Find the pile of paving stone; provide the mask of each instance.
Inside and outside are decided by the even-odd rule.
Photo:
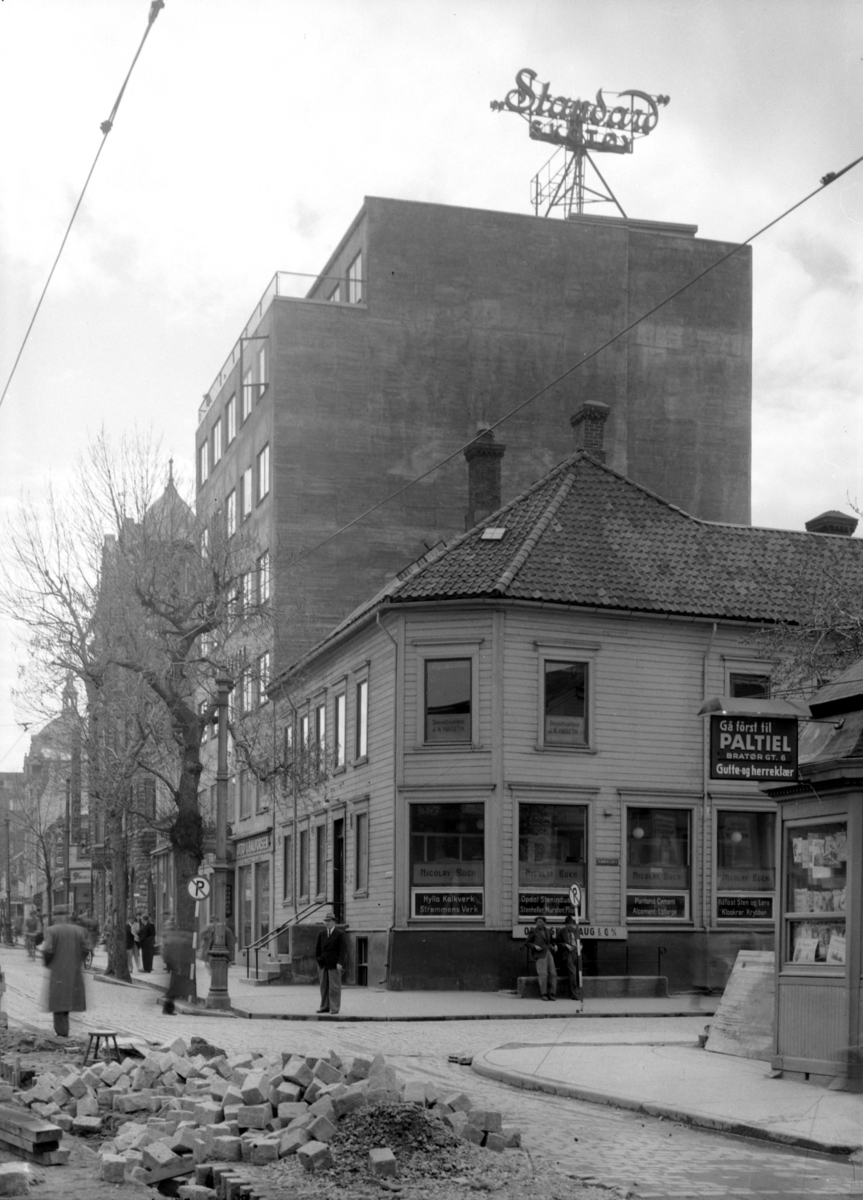
[[[333,1050],[321,1058],[281,1052],[268,1055],[191,1053],[181,1038],[144,1056],[46,1072],[28,1090],[15,1092],[15,1098],[68,1132],[101,1136],[114,1132],[101,1146],[101,1179],[119,1184],[127,1180],[151,1185],[186,1175],[196,1176],[177,1193],[188,1200],[209,1200],[219,1194],[233,1200],[230,1181],[237,1173],[215,1164],[239,1164],[261,1167],[293,1155],[306,1171],[332,1170],[341,1144],[345,1167],[354,1171],[361,1160],[370,1175],[383,1181],[397,1175],[407,1147],[420,1153],[464,1141],[499,1151],[520,1145],[520,1131],[503,1125],[500,1113],[477,1108],[463,1092],[443,1094],[428,1084],[401,1081],[382,1056],[343,1060]],[[422,1110],[422,1121],[416,1121],[412,1110]],[[399,1159],[387,1139],[396,1143]]]

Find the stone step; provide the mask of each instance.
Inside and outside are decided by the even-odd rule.
[[[658,976],[584,976],[582,992],[584,999],[642,997],[668,997],[668,977]],[[520,998],[539,998],[539,981],[537,976],[518,976],[516,992]],[[558,976],[556,995],[569,996],[569,988],[568,981]]]

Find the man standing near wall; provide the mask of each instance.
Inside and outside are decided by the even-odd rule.
[[[347,945],[344,933],[337,927],[334,913],[329,911],[324,915],[325,929],[318,936],[316,947],[316,960],[319,971],[321,1003],[318,1013],[338,1014],[340,1006],[342,975],[346,968],[347,956]]]

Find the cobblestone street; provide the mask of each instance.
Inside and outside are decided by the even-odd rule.
[[[556,1162],[569,1175],[629,1190],[634,1197],[736,1196],[833,1197],[863,1194],[863,1165],[707,1132],[621,1110],[535,1092],[516,1090],[447,1061],[450,1054],[467,1055],[512,1042],[554,1046],[563,1042],[662,1042],[664,1036],[679,1040],[681,1021],[663,1023],[662,1019],[446,1021],[359,1023],[250,1020],[226,1016],[162,1015],[155,990],[143,986],[121,987],[88,979],[88,1012],[72,1016],[72,1032],[80,1034],[102,1026],[154,1042],[199,1034],[230,1052],[283,1049],[318,1055],[331,1047],[344,1054],[384,1054],[406,1079],[421,1075],[447,1087],[465,1090],[489,1107],[499,1108],[524,1131],[526,1146],[533,1156]],[[50,1032],[51,1016],[42,1009],[43,966],[28,961],[20,949],[5,953],[3,966],[7,979],[6,1007],[11,1021]],[[704,1022],[692,1017],[692,1041]],[[813,1105],[818,1103],[818,1091],[813,1088]]]

